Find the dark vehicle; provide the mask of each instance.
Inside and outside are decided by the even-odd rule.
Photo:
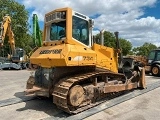
[[[145,67],[147,73],[152,73],[153,76],[160,76],[160,49],[158,49],[154,50],[150,51],[150,52],[147,59],[147,65]]]

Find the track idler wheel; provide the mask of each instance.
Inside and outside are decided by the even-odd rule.
[[[84,94],[84,90],[83,87],[80,86],[80,85],[76,85],[72,87],[69,92],[69,95],[68,99],[70,104],[75,107],[80,105],[83,101],[85,96]]]

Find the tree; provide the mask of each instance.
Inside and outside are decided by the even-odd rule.
[[[31,36],[27,33],[28,29],[28,25],[29,27],[27,20],[28,22],[28,13],[25,9],[25,6],[20,4],[14,0],[0,0],[0,7],[1,5],[0,9],[1,13],[0,11],[0,21],[2,21],[3,15],[4,17],[7,13],[11,18],[11,22],[12,30],[14,34],[15,41],[16,47],[18,47],[22,48],[28,52],[30,47],[29,48],[28,42],[32,39],[29,39],[29,36]],[[9,53],[8,44],[8,39],[6,36],[4,46],[4,51],[5,49],[6,53]]]
[[[122,50],[123,55],[125,56],[130,53],[130,52],[132,48],[132,46],[131,42],[130,42],[127,40],[120,38],[120,40],[119,38]]]
[[[151,43],[149,43],[145,42],[142,46],[134,48],[133,49],[133,53],[136,55],[148,56],[149,52],[154,49],[157,49],[157,46]]]
[[[111,47],[116,48],[116,43],[115,39],[116,39],[113,33],[106,31],[104,31],[104,45],[108,47]],[[129,54],[130,50],[131,52],[132,46],[131,42],[128,41],[122,38],[119,39],[122,50],[122,54],[125,55]],[[99,42],[100,44],[100,34],[97,34],[95,37],[95,38],[98,44]]]

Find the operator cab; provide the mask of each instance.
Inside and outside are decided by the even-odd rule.
[[[21,48],[16,48],[15,51],[15,53],[12,57],[12,61],[15,62],[23,61],[24,59],[25,51]]]
[[[155,63],[155,61],[160,63],[160,49],[156,49],[158,50],[153,50],[149,53],[148,58],[148,64],[152,64],[154,61]]]
[[[58,9],[51,12],[45,15],[45,26],[44,41],[49,43],[49,42],[54,44],[51,45],[56,45],[60,43],[61,43],[80,44],[86,46],[92,46],[93,42],[91,37],[92,35],[93,20],[86,16],[77,12],[76,12],[69,8],[61,8],[63,9]]]

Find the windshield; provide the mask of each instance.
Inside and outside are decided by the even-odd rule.
[[[155,56],[155,51],[151,51],[149,54],[148,59],[150,60],[154,60]]]
[[[77,17],[75,16],[73,16],[72,32],[72,37],[81,42],[87,45],[89,45],[89,31],[88,28],[89,30],[88,21],[85,20]]]
[[[24,51],[22,50],[16,50],[16,52],[15,56],[22,57],[23,57]]]
[[[51,41],[58,40],[63,39],[61,38],[66,37],[66,31],[65,33],[66,25],[66,21],[59,21],[61,22],[53,23],[51,24],[50,31],[50,39]]]
[[[159,61],[160,61],[160,51],[157,51],[157,53],[156,60]]]

